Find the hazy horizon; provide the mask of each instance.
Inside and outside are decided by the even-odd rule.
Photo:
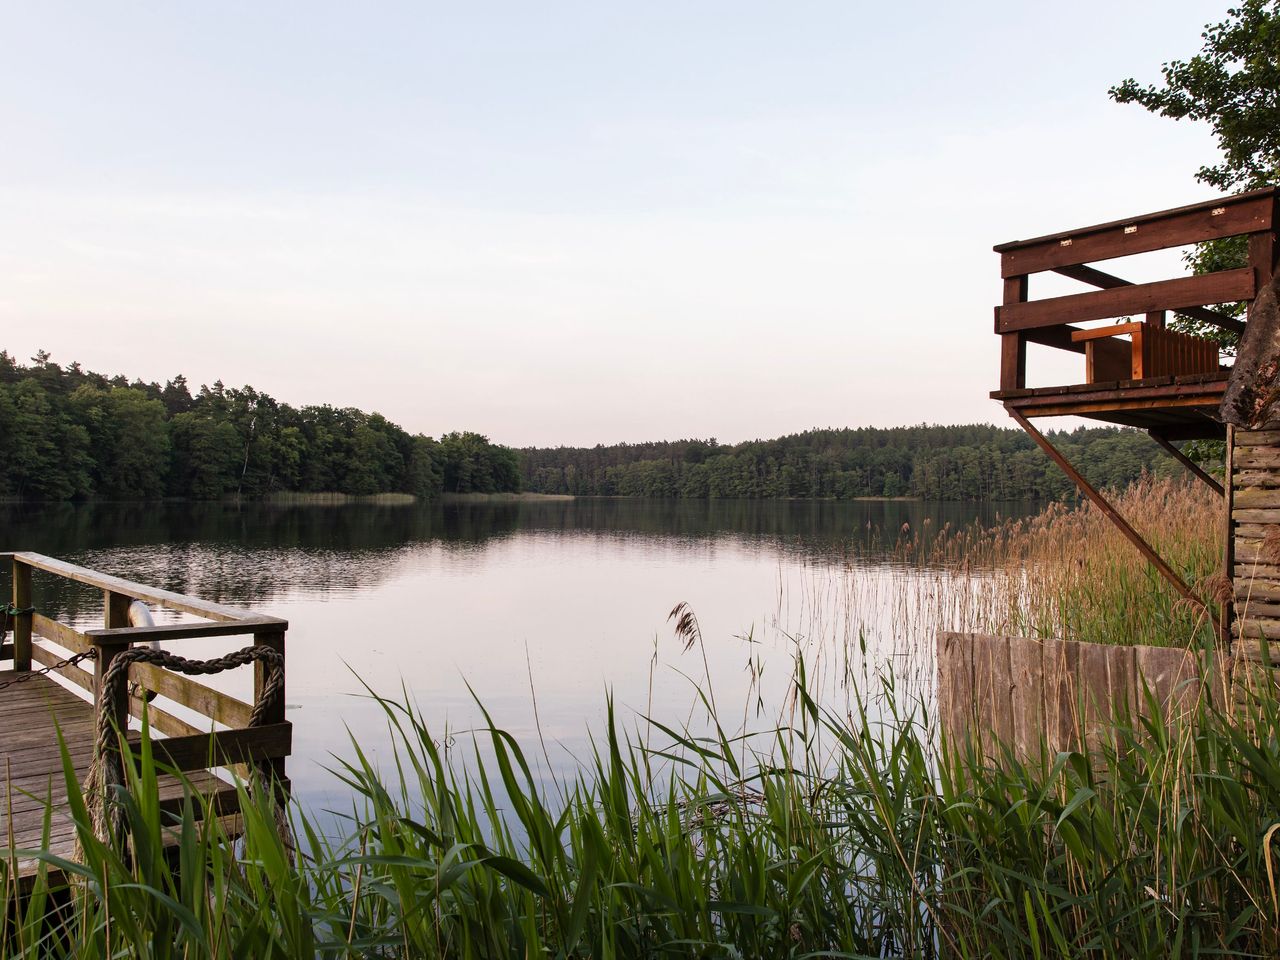
[[[450,6],[300,4],[85,8],[63,3],[0,6],[0,114],[10,147],[0,154],[0,345],[23,363],[39,349],[107,375],[253,386],[295,406],[326,403],[375,410],[416,433],[472,429],[508,446],[579,446],[697,437],[731,443],[836,427],[1007,422],[987,393],[997,385],[998,350],[990,313],[1001,292],[993,244],[1196,201],[1212,195],[1192,175],[1216,155],[1208,130],[1111,103],[1105,90],[1128,76],[1155,83],[1162,62],[1195,54],[1203,24],[1225,17],[1226,4],[1182,1],[1161,6],[1083,3],[1069,15],[1011,2],[904,12],[834,3],[655,5],[619,10],[586,4]],[[1038,367],[1051,372],[1080,364],[1070,356]]]

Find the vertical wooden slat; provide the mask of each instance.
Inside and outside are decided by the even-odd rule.
[[[1114,728],[1114,721],[1127,716],[1132,719],[1134,712],[1133,694],[1135,667],[1135,650],[1131,645],[1105,645],[1107,653],[1107,688],[1099,693],[1105,697],[1105,704],[1100,704],[1100,718],[1108,733]]]
[[[939,729],[951,735],[950,725],[954,708],[954,681],[951,675],[953,669],[950,660],[953,645],[952,634],[946,631],[939,631],[935,647],[935,672],[936,721]]]
[[[1139,325],[1132,334],[1133,345],[1131,353],[1131,379],[1142,379],[1149,362],[1149,343],[1145,337],[1143,328]]]
[[[1109,700],[1108,683],[1109,667],[1107,646],[1099,644],[1083,643],[1077,645],[1079,659],[1075,695],[1083,733],[1084,745],[1092,751],[1101,745],[1104,729],[1109,719]]]
[[[1006,638],[974,634],[974,699],[980,728],[974,732],[981,735],[984,748],[990,756],[999,756],[999,744],[1013,744],[1012,682],[1010,670],[1009,645]],[[988,724],[982,724],[984,711]]]
[[[14,641],[14,671],[27,671],[31,670],[32,624],[32,615],[28,613],[15,614],[13,621]],[[32,592],[31,567],[15,558],[12,562],[12,605],[24,611],[32,606]]]
[[[954,739],[962,736],[963,716],[959,709],[968,688],[968,670],[961,672],[961,659],[962,635],[947,631],[940,631],[937,642],[937,672],[939,721],[948,738]]]
[[[1075,680],[1078,670],[1078,644],[1057,639],[1043,640],[1042,656],[1045,672],[1043,687],[1045,698],[1045,721],[1046,737],[1053,752],[1079,749],[1078,731],[1081,719],[1078,715],[1075,693]]]
[[[1143,646],[1135,650],[1135,665],[1132,697],[1135,707],[1135,714],[1146,718],[1153,715],[1147,700],[1148,694],[1155,702],[1159,710],[1168,715],[1171,709],[1171,700],[1176,682],[1175,675],[1166,649]],[[1178,653],[1175,648],[1167,648]]]
[[[1045,716],[1043,645],[1037,638],[1014,638],[1009,641],[1012,688],[1011,702],[1013,721],[1014,750],[1021,759],[1030,761],[1038,758],[1046,727]]]

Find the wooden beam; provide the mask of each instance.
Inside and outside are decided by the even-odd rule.
[[[1085,346],[1073,339],[1073,335],[1082,328],[1065,325],[1027,330],[1022,332],[1022,336],[1026,341],[1082,354],[1086,352]]]
[[[1070,265],[1053,269],[1056,273],[1103,289],[1136,286],[1131,282],[1086,265]],[[1211,324],[1241,335],[1245,328],[1244,322],[1225,314],[1205,308],[1206,307],[1185,307],[1178,312],[1192,319]]]
[[[1000,306],[998,310],[998,332],[1005,333],[1072,322],[1098,320],[1153,311],[1253,299],[1256,291],[1254,272],[1250,267],[1155,282]]]
[[[198,770],[235,764],[274,760],[288,756],[291,748],[292,724],[285,722],[246,728],[152,740],[151,747],[153,755],[159,763],[180,771]],[[132,744],[136,756],[139,749]]]
[[[1206,418],[1202,423],[1196,424],[1191,423],[1163,426],[1159,428],[1160,433],[1170,442],[1198,439],[1207,439],[1220,440],[1224,438],[1226,429],[1225,425],[1220,422]]]
[[[1173,456],[1190,472],[1216,492],[1220,496],[1225,496],[1223,485],[1171,443],[1161,432],[1155,429],[1148,429],[1147,433],[1158,444]]]
[[[1184,246],[1207,240],[1273,230],[1275,225],[1274,200],[1277,188],[1264,189],[1178,208],[1036,238],[997,245],[994,249],[1002,255],[1001,276],[1005,277],[1051,270],[1061,266],[1089,263],[1156,250]]]
[[[135,627],[129,626],[106,629],[93,629],[86,631],[85,636],[91,638],[108,637],[133,643],[242,635],[252,633],[263,625],[271,625],[277,622],[273,619],[262,620],[252,616],[241,620],[194,624],[172,624],[147,627]]]
[[[1212,609],[1193,593],[1185,582],[1156,552],[1146,541],[1115,509],[1033,425],[1015,409],[1006,404],[1006,410],[1045,452],[1072,480],[1086,497],[1094,503],[1162,576],[1170,583],[1181,596],[1203,609],[1213,623],[1216,632],[1219,628],[1219,621]]]
[[[287,629],[287,622],[278,618],[262,615],[248,614],[242,610],[111,576],[35,553],[23,552],[13,554],[15,560],[64,578],[124,595],[130,598],[153,602],[162,606],[219,621],[236,621],[259,625],[273,625],[282,629]],[[120,626],[128,626],[126,621]]]

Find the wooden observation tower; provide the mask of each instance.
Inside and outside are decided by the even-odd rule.
[[[1270,188],[998,246],[1004,300],[995,310],[995,331],[1001,342],[1000,386],[991,394],[1186,599],[1202,605],[1215,620],[1223,643],[1234,643],[1237,659],[1269,661],[1268,641],[1280,640],[1280,359],[1280,329],[1276,293],[1280,189]],[[1232,585],[1232,599],[1199,597],[1034,424],[1040,417],[1074,416],[1140,428],[1222,496],[1226,538],[1223,572]],[[1247,266],[1136,284],[1114,274],[1130,256],[1229,237],[1247,237]],[[1053,386],[1028,385],[1025,362],[1029,345],[1082,354],[1082,382]],[[1200,438],[1226,440],[1226,482],[1221,484],[1173,446],[1176,441]],[[1239,335],[1235,364],[1223,365],[1216,341],[1169,330],[1165,321],[1172,312]],[[1095,289],[1070,295],[1031,299],[1031,276],[1048,272],[1068,277]],[[1222,304],[1246,303],[1244,320],[1222,311]]]

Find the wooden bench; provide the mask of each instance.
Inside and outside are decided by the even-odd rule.
[[[1092,384],[1110,381],[1141,380],[1157,377],[1214,373],[1219,369],[1219,348],[1215,341],[1192,335],[1180,333],[1146,321],[1134,321],[1094,329],[1073,331],[1071,341],[1085,344],[1086,366],[1086,382]],[[1131,337],[1127,341],[1119,338],[1125,335]]]

